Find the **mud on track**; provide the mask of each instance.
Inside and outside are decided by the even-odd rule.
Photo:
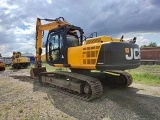
[[[139,84],[132,84],[129,88],[123,89],[116,89],[110,88],[106,85],[104,85],[104,92],[103,96],[90,102],[82,101],[63,94],[55,90],[55,89],[48,85],[41,87],[37,80],[29,77],[29,69],[23,69],[17,71],[7,70],[0,73],[0,119],[4,120],[27,119],[35,119],[42,120],[46,119],[48,120],[52,119],[57,120],[88,120],[101,120],[105,119],[118,120],[160,120],[160,87],[155,87]]]

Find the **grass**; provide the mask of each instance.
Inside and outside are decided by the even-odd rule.
[[[135,69],[127,70],[125,71],[128,72],[132,75],[132,76],[135,83],[139,83],[155,86],[160,86],[160,65],[141,65],[141,66]],[[47,64],[48,63],[43,63],[42,67],[43,66],[46,67],[47,71],[49,72],[59,70],[67,71],[70,69],[64,68],[54,67]],[[34,66],[33,64],[29,67],[27,68],[29,69]]]
[[[130,70],[128,72],[132,75],[134,82],[139,83],[150,85],[155,86],[160,86],[160,65],[141,65],[139,68]]]
[[[155,75],[151,73],[147,72],[142,73],[144,72],[140,73],[141,72],[137,73],[133,72],[135,73],[131,73],[135,82],[137,82],[145,84],[145,83],[148,84],[156,86],[154,85],[160,85],[160,75]]]

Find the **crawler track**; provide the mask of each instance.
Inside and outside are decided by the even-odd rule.
[[[110,86],[113,87],[127,87],[131,85],[133,80],[131,75],[129,73],[122,71],[108,71],[104,72],[93,72],[88,75],[98,79],[103,83],[101,84],[105,83]]]
[[[121,87],[127,87],[131,85],[133,81],[133,80],[132,76],[128,73],[123,71],[110,71],[113,73],[119,74],[120,75],[120,79],[124,79],[125,83],[121,85],[123,86]]]
[[[51,83],[51,85],[59,91],[70,96],[86,101],[88,101],[92,100],[101,96],[103,92],[103,89],[102,84],[105,83],[112,87],[127,87],[132,84],[132,77],[129,73],[122,71],[107,71],[102,73],[98,72],[91,73],[87,75],[85,75],[77,73],[62,71],[57,71],[53,72],[41,72],[39,75],[39,81],[42,85],[46,83]],[[78,82],[89,85],[90,90],[91,92],[86,94],[85,92],[80,93],[71,89],[67,88],[60,84],[54,84],[54,81],[55,79],[59,81],[60,80],[65,82],[67,79],[71,82]],[[42,79],[42,78],[46,80],[45,81],[43,80]],[[51,81],[49,80],[52,79]],[[69,84],[64,84],[67,85]],[[83,86],[82,88],[84,88]],[[50,82],[47,82],[48,81]],[[62,83],[63,85],[63,82]]]
[[[99,97],[101,96],[103,92],[103,88],[101,82],[97,79],[89,76],[76,73],[67,72],[63,71],[57,71],[55,72],[44,72],[40,73],[39,78],[40,83],[43,84],[42,79],[42,77],[45,77],[45,79],[49,79],[50,75],[51,76],[56,79],[58,78],[56,77],[60,77],[61,79],[61,76],[68,78],[73,80],[74,79],[79,82],[83,82],[88,84],[90,86],[91,92],[90,94],[78,93],[75,91],[68,89],[61,87],[63,86],[52,85],[55,87],[61,92],[68,95],[85,101],[89,101]]]

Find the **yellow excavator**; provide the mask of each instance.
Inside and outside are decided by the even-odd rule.
[[[103,92],[103,83],[106,82],[110,85],[115,86],[127,87],[132,84],[132,76],[128,73],[124,71],[128,69],[132,69],[136,68],[140,66],[140,54],[139,45],[135,44],[136,40],[136,36],[131,40],[124,40],[123,37],[119,38],[113,38],[109,36],[97,36],[97,33],[93,33],[88,37],[84,37],[83,29],[79,27],[72,25],[66,21],[63,17],[60,17],[56,19],[43,19],[37,18],[36,29],[36,58],[35,67],[31,68],[30,73],[31,77],[38,77],[39,81],[42,85],[47,83],[52,85],[58,89],[59,91],[82,100],[87,101],[97,98],[101,96]],[[49,65],[56,67],[69,68],[71,71],[59,71],[47,72],[45,67],[42,67],[41,57],[42,51],[42,39],[44,30],[49,30],[48,34],[47,39],[45,46],[46,50],[46,60]],[[42,24],[42,20],[48,21],[46,22],[48,23]]]
[[[22,56],[21,52],[19,52],[13,51],[12,60],[12,68],[15,69],[27,68],[30,64],[30,58],[23,56]]]

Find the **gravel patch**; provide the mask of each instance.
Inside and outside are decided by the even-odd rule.
[[[103,96],[90,102],[86,102],[66,95],[56,90],[50,86],[41,86],[36,79],[30,78],[29,74],[29,70],[22,69],[22,70],[15,71],[7,70],[0,73],[0,120],[20,120],[24,119],[47,120],[111,120],[153,120],[160,120],[160,87],[155,87],[141,84],[137,84],[133,83],[129,88],[121,89],[113,89],[106,86],[108,85],[104,85],[104,92]]]

